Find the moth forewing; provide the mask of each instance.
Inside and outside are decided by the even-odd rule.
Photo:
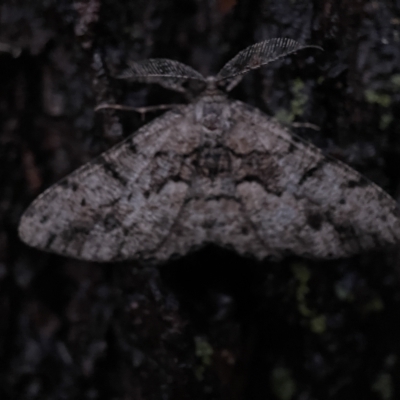
[[[140,129],[137,132],[72,173],[61,181],[52,186],[43,193],[30,205],[21,218],[19,232],[21,239],[30,245],[47,251],[80,259],[103,262],[130,259],[150,259],[153,252],[168,233],[179,211],[187,187],[186,183],[168,179],[170,174],[174,174],[179,161],[178,157],[171,159],[172,151],[168,147],[173,146],[183,152],[190,151],[190,147],[197,142],[196,132],[182,138],[192,113],[192,105],[178,107],[162,115]]]

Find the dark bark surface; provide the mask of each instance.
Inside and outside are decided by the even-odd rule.
[[[0,11],[0,399],[152,399],[276,399],[281,400],[336,399],[397,399],[400,395],[400,262],[398,249],[370,253],[339,261],[317,262],[299,259],[259,263],[220,249],[208,248],[156,269],[129,262],[106,265],[77,261],[43,253],[22,244],[17,237],[18,220],[25,207],[44,189],[156,116],[110,111],[95,113],[93,108],[102,101],[137,106],[184,102],[179,95],[154,86],[130,84],[112,78],[128,61],[160,56],[189,64],[205,75],[215,73],[226,61],[250,44],[272,37],[289,37],[304,43],[322,46],[325,51],[306,50],[248,75],[231,95],[247,102],[291,125],[294,131],[361,172],[400,200],[400,1],[336,1],[261,1],[139,0],[125,3],[108,0],[64,0],[35,2],[3,0]]]

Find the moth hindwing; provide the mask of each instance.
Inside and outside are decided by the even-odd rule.
[[[260,259],[291,254],[320,259],[350,256],[361,251],[396,243],[400,240],[400,220],[396,202],[380,188],[343,163],[325,157],[318,148],[303,141],[260,111],[241,102],[229,99],[217,86],[228,81],[228,90],[246,72],[305,47],[290,39],[272,39],[249,47],[228,62],[216,77],[204,78],[190,67],[171,60],[152,60],[131,66],[127,78],[156,82],[175,90],[184,91],[182,82],[193,79],[205,82],[205,88],[201,95],[188,105],[179,106],[139,129],[136,133],[77,170],[41,194],[24,213],[20,221],[19,234],[22,240],[31,246],[64,255],[91,261],[131,260],[162,262],[174,255],[183,255],[208,243],[230,248],[241,254],[248,254]]]

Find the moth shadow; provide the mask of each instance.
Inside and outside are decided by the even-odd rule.
[[[222,319],[230,316],[240,314],[253,304],[255,300],[255,286],[262,280],[265,273],[265,265],[253,259],[240,256],[235,252],[212,245],[207,246],[184,257],[169,262],[162,266],[160,270],[161,277],[164,283],[176,296],[180,302],[183,311],[189,314],[191,320],[201,324]]]
[[[169,261],[160,268],[160,274],[163,282],[179,300],[182,311],[199,330],[207,330],[211,327],[229,321],[235,321],[241,324],[245,324],[254,319],[261,309],[265,309],[265,302],[274,299],[279,303],[288,287],[288,282],[293,281],[293,274],[290,267],[294,262],[302,262],[299,257],[289,257],[279,261],[264,260],[260,261],[250,257],[241,256],[232,251],[210,244],[179,259]]]

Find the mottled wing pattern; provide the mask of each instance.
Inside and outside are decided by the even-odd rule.
[[[400,215],[396,202],[379,187],[343,163],[323,155],[319,149],[295,136],[278,123],[273,121],[260,111],[236,100],[231,105],[233,118],[236,120],[228,136],[226,144],[240,160],[232,172],[236,185],[237,194],[241,201],[244,212],[268,254],[279,257],[290,254],[314,258],[335,258],[349,256],[361,251],[393,244],[400,241]]]
[[[180,211],[187,191],[187,184],[182,181],[169,180],[181,167],[180,155],[190,152],[192,148],[198,146],[199,135],[189,119],[193,112],[193,105],[179,107],[165,114],[142,128],[136,133],[71,174],[63,180],[48,189],[34,201],[21,218],[19,233],[22,240],[31,246],[64,255],[92,261],[110,261],[126,259],[148,259],[166,236]]]

